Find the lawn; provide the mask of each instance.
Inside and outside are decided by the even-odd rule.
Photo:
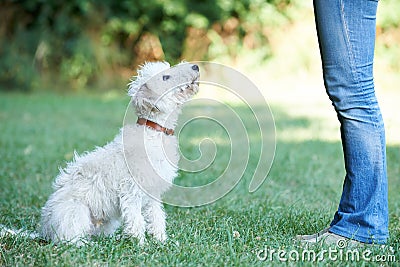
[[[389,142],[387,147],[388,157],[390,224],[391,237],[389,241],[390,248],[371,247],[370,259],[391,261],[395,258],[396,262],[380,262],[360,261],[345,258],[315,262],[295,260],[297,253],[301,256],[304,251],[292,238],[297,234],[309,234],[320,230],[328,225],[337,206],[344,175],[342,154],[336,126],[325,125],[323,120],[316,120],[313,114],[302,116],[300,110],[296,117],[284,105],[271,104],[277,131],[275,160],[267,179],[255,193],[249,193],[248,188],[252,173],[251,166],[257,166],[257,153],[250,152],[249,167],[236,187],[226,196],[212,204],[194,208],[184,208],[166,205],[169,240],[163,245],[149,238],[144,246],[140,247],[135,239],[98,237],[88,246],[79,248],[66,244],[57,246],[43,242],[14,236],[0,239],[0,266],[262,266],[281,263],[279,256],[290,258],[289,265],[336,265],[340,262],[348,266],[395,265],[400,262],[400,220],[400,182],[399,143]],[[111,140],[121,126],[128,100],[119,92],[100,95],[81,94],[77,95],[0,93],[0,224],[34,230],[39,222],[40,210],[51,192],[51,183],[61,167],[72,158],[75,149],[79,154]],[[223,170],[221,165],[226,162],[226,136],[222,133],[215,143],[220,153],[209,169],[202,173],[181,172],[177,180],[178,184],[191,185],[204,183]],[[196,140],[207,134],[219,132],[205,127],[190,128],[181,136],[180,147],[186,157],[194,159],[199,156]],[[260,144],[258,138],[250,138],[250,148],[257,148]],[[247,127],[249,136],[257,136],[252,127]],[[318,246],[311,249],[317,253],[325,248]],[[218,106],[211,113],[218,114]],[[334,138],[325,137],[332,132]]]

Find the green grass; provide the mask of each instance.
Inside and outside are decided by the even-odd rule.
[[[335,210],[339,199],[344,172],[340,141],[325,141],[322,137],[302,141],[297,138],[289,139],[291,132],[294,138],[296,131],[313,131],[319,127],[319,122],[309,117],[290,117],[282,106],[273,106],[277,130],[277,148],[274,163],[268,178],[255,193],[250,194],[247,190],[252,170],[246,170],[244,177],[232,192],[213,204],[196,208],[183,208],[167,206],[169,240],[163,245],[149,238],[145,246],[140,247],[135,240],[98,237],[90,246],[78,248],[70,245],[55,245],[14,236],[0,239],[0,266],[260,266],[271,265],[271,261],[260,261],[256,254],[263,249],[304,251],[292,239],[297,234],[313,233],[328,225]],[[111,95],[101,96],[86,95],[8,94],[0,93],[0,224],[19,228],[36,229],[42,207],[51,192],[51,184],[58,171],[58,166],[65,166],[65,162],[71,159],[75,149],[79,153],[104,144],[112,139],[121,125],[128,99]],[[400,184],[398,180],[400,174],[399,145],[388,145],[388,168],[390,187],[390,244],[395,252],[371,248],[374,255],[392,254],[400,261],[399,245]],[[190,158],[198,158],[198,150],[193,148],[193,141],[181,141],[182,151]],[[202,178],[200,174],[194,177],[181,172],[178,182],[183,184],[200,183]],[[337,265],[338,262],[290,262],[289,265]],[[380,263],[344,261],[342,265],[357,266],[380,265]],[[202,134],[190,128],[183,138],[197,137]],[[220,171],[217,164],[212,164],[211,173],[205,173],[204,178]],[[255,157],[251,153],[250,166],[255,165]],[[223,142],[219,142],[222,153],[226,148]],[[256,138],[249,146],[258,147]],[[273,264],[280,263],[276,254]],[[316,252],[321,251],[322,247],[315,247]],[[391,266],[396,263],[383,263]]]

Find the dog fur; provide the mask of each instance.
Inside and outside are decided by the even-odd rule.
[[[67,164],[66,168],[61,169],[53,185],[54,191],[42,209],[40,235],[47,240],[57,243],[67,241],[73,242],[79,245],[83,243],[92,235],[111,235],[122,224],[124,234],[133,237],[138,238],[140,243],[144,243],[146,231],[160,241],[166,241],[166,217],[160,200],[162,196],[168,189],[177,174],[177,166],[179,158],[178,145],[176,137],[143,125],[135,124],[124,126],[114,140],[104,146],[82,155],[75,154],[73,161]],[[132,98],[131,102],[139,118],[143,118],[154,122],[166,128],[174,129],[183,103],[190,99],[198,90],[199,69],[196,64],[182,63],[172,67],[166,62],[147,63],[138,70],[138,74],[129,85],[128,95]]]

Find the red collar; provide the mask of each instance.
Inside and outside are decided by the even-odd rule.
[[[152,128],[157,131],[165,133],[167,135],[172,135],[174,134],[174,130],[173,129],[169,129],[158,124],[158,123],[148,120],[144,118],[139,118],[138,117],[137,124],[141,125],[145,125],[151,128]]]

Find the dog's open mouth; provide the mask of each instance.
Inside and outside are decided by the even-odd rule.
[[[197,86],[198,88],[199,84],[200,74],[198,73],[194,79],[193,79],[191,84]]]
[[[183,87],[179,87],[180,91],[181,92],[182,92],[188,89],[198,89],[199,85],[199,75],[197,75],[189,84],[189,82]]]
[[[199,76],[197,76],[191,83],[191,85],[199,86]]]

